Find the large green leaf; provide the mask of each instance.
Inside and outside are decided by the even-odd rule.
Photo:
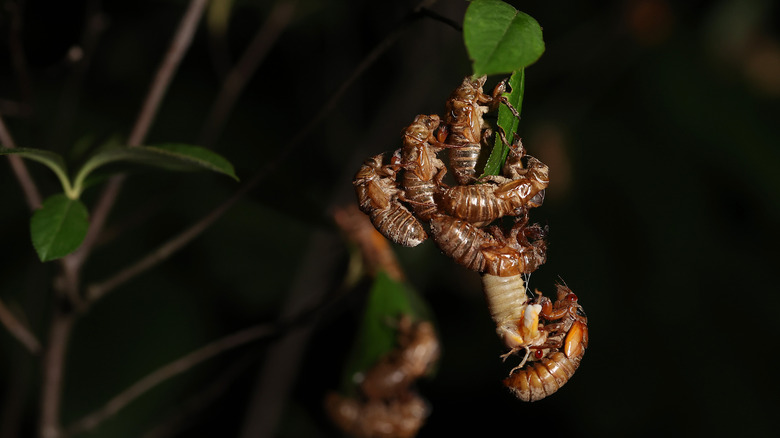
[[[464,19],[463,31],[466,48],[473,63],[473,72],[475,76],[511,73],[532,64],[541,56],[545,49],[541,27],[532,17],[515,9],[510,5],[498,0],[475,0],[468,6]]]
[[[74,185],[76,190],[82,190],[85,179],[94,170],[109,163],[120,162],[126,162],[137,163],[164,168],[169,170],[184,171],[207,170],[225,174],[236,180],[238,180],[231,163],[217,153],[201,147],[183,144],[165,144],[153,146],[123,147],[108,147],[98,152],[85,162],[75,178]]]
[[[429,319],[430,314],[422,298],[413,290],[406,285],[393,279],[383,272],[378,272],[370,291],[362,322],[354,342],[350,356],[346,362],[343,386],[343,391],[347,393],[354,391],[353,377],[358,373],[365,371],[373,365],[383,356],[395,348],[397,339],[397,329],[396,325],[402,315],[408,315],[414,320]]]
[[[80,246],[86,235],[89,224],[87,208],[78,199],[71,199],[62,193],[50,197],[45,200],[41,208],[35,211],[31,219],[30,228],[33,245],[41,261],[45,262],[60,258],[74,251]]]
[[[499,175],[508,154],[509,148],[497,134],[494,146],[488,159],[485,166],[483,175]],[[522,108],[522,103],[524,92],[524,68],[512,74],[508,83],[510,87],[511,94],[504,94],[510,104],[520,113]],[[497,124],[504,130],[507,141],[511,142],[515,133],[518,129],[519,121],[509,109],[504,105],[500,105]]]
[[[67,173],[67,169],[64,160],[60,155],[50,151],[31,148],[10,148],[0,147],[0,155],[7,155],[14,154],[43,164],[50,168],[59,178],[65,192],[70,194],[71,186]]]

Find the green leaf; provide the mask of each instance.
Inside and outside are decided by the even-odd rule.
[[[51,169],[59,178],[65,192],[71,194],[71,184],[67,173],[67,169],[64,160],[60,155],[50,151],[31,148],[10,148],[0,147],[0,155],[18,155],[25,158],[42,163]]]
[[[92,171],[104,165],[115,162],[127,162],[143,164],[178,171],[185,171],[208,170],[227,175],[238,181],[232,164],[220,155],[201,147],[182,144],[165,144],[154,146],[122,147],[109,147],[100,151],[87,160],[79,171],[75,179],[74,188],[79,192],[83,189],[83,185],[86,178]]]
[[[498,0],[475,0],[468,6],[464,19],[463,31],[466,48],[473,63],[473,72],[475,76],[510,73],[530,65],[540,58],[545,49],[541,27],[532,17],[515,9],[510,5]]]
[[[41,261],[45,262],[63,257],[77,249],[85,238],[89,224],[87,208],[78,199],[71,199],[62,193],[50,197],[45,200],[41,208],[35,211],[31,219],[30,228],[33,245]]]
[[[494,146],[484,168],[483,176],[488,175],[499,175],[501,171],[509,151],[509,147],[503,143],[500,137],[496,135]],[[504,92],[503,96],[507,97],[509,104],[513,106],[519,114],[521,111],[524,92],[524,68],[512,74],[508,83],[511,91],[510,95]],[[499,108],[497,124],[504,130],[507,141],[512,141],[515,133],[517,132],[519,121],[506,106],[502,104]]]
[[[355,340],[350,356],[347,360],[343,382],[343,392],[348,393],[354,391],[353,377],[357,373],[367,370],[396,346],[397,334],[396,324],[402,315],[409,315],[413,320],[428,319],[430,314],[422,298],[413,290],[404,284],[396,281],[383,272],[378,272],[370,291],[362,322]]]

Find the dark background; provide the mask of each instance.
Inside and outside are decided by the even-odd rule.
[[[512,2],[543,25],[546,53],[528,69],[520,132],[527,150],[550,166],[551,182],[544,205],[531,218],[550,226],[548,262],[532,276],[532,285],[551,295],[559,276],[577,293],[589,317],[590,346],[576,375],[559,393],[529,405],[514,399],[500,384],[511,365],[500,363],[502,348],[485,307],[478,275],[453,264],[431,243],[397,251],[411,285],[430,302],[445,349],[436,377],[419,385],[434,410],[420,436],[453,434],[570,436],[639,435],[768,435],[774,431],[778,384],[773,357],[778,337],[776,272],[780,199],[780,41],[777,3],[766,1],[671,2],[662,0],[635,0],[618,2]],[[348,247],[329,218],[332,207],[355,202],[350,180],[363,158],[400,146],[400,131],[419,113],[442,113],[446,96],[471,71],[460,32],[431,18],[408,19],[416,2],[302,1],[240,98],[213,149],[233,162],[242,180],[271,164],[263,182],[204,234],[170,260],[112,292],[77,323],[67,362],[63,417],[66,424],[76,420],[152,370],[211,341],[248,326],[277,319],[287,309],[320,303],[318,312],[303,319],[313,328],[282,361],[292,384],[255,405],[270,354],[272,341],[257,342],[215,358],[149,392],[88,436],[137,437],[180,412],[188,413],[175,436],[236,436],[261,412],[279,412],[274,436],[338,436],[321,410],[323,395],[337,386],[369,283],[343,289]],[[9,0],[1,17],[0,110],[19,146],[53,149],[77,163],[84,148],[112,135],[127,135],[186,1],[66,2]],[[87,283],[104,279],[202,217],[240,186],[227,178],[210,174],[175,174],[140,169],[129,178],[110,219],[118,237],[97,249],[83,274]],[[235,1],[224,41],[215,39],[203,22],[152,127],[147,141],[202,144],[201,130],[228,67],[236,61],[272,8],[271,2]],[[0,296],[25,315],[38,337],[44,337],[50,312],[51,283],[58,265],[38,263],[28,238],[29,211],[8,166],[0,176]],[[12,415],[22,435],[33,434],[40,372],[35,360],[4,332],[0,337],[0,382],[4,415]],[[66,55],[81,40],[88,12],[98,5],[106,22],[83,77],[76,74]],[[400,37],[359,75],[330,111],[297,143],[290,141],[309,125],[367,55],[396,31]],[[10,63],[12,15],[8,4],[23,7],[21,39],[27,66],[22,76]],[[42,165],[28,164],[45,196],[59,190],[57,180]],[[431,9],[460,24],[467,3],[439,0]],[[83,197],[90,206],[100,190],[91,188]]]

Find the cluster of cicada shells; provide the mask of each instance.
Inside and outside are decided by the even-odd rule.
[[[574,294],[567,287],[559,285],[557,301],[553,303],[538,292],[529,294],[522,279],[546,262],[546,228],[529,222],[529,210],[542,205],[549,180],[547,165],[527,154],[519,139],[513,140],[501,175],[477,177],[475,169],[483,147],[492,136],[492,131],[482,117],[504,105],[519,117],[502,95],[506,82],[499,83],[490,95],[482,91],[486,77],[467,77],[451,94],[445,105],[445,115],[418,115],[403,132],[402,147],[389,155],[381,154],[368,159],[356,174],[354,183],[361,210],[369,216],[375,228],[391,241],[409,247],[417,246],[431,235],[443,253],[467,268],[481,273],[485,295],[499,335],[509,350],[503,355],[504,359],[516,354],[523,357],[504,382],[521,400],[535,401],[550,395],[566,383],[578,367],[587,345],[587,319]],[[447,149],[449,170],[453,173],[457,184],[449,187],[444,181],[448,168],[438,155]],[[503,217],[513,218],[514,223],[507,231],[492,223]],[[508,143],[501,131],[497,133]]]
[[[428,321],[413,322],[408,316],[402,316],[398,323],[398,334],[397,347],[378,361],[375,365],[358,377],[358,394],[353,397],[346,397],[334,392],[329,394],[325,401],[326,409],[333,422],[347,435],[363,438],[379,437],[390,438],[407,438],[414,437],[422,426],[430,413],[429,405],[412,388],[415,381],[428,372],[440,355],[439,343],[433,325]]]

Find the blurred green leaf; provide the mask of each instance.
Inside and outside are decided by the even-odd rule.
[[[60,258],[74,251],[80,246],[86,235],[89,224],[87,208],[78,199],[71,199],[62,193],[50,197],[45,200],[41,208],[35,211],[31,219],[30,228],[33,245],[41,261],[45,262]]]
[[[501,171],[509,151],[508,145],[504,144],[498,134],[495,139],[495,143],[490,155],[485,165],[483,176],[488,175],[499,175]],[[507,98],[509,103],[520,113],[522,108],[522,103],[524,92],[524,68],[512,74],[508,83],[511,91],[509,94],[505,93],[503,95]],[[500,105],[498,113],[498,119],[497,124],[504,130],[507,141],[513,141],[513,136],[517,132],[519,121],[509,109],[504,105]]]
[[[70,195],[71,193],[71,184],[67,174],[67,168],[63,159],[60,155],[50,151],[32,148],[10,148],[0,147],[0,155],[7,155],[14,154],[43,164],[50,168],[58,177],[62,185],[65,192]]]
[[[414,320],[429,319],[429,312],[425,303],[417,293],[406,285],[391,278],[385,273],[380,271],[377,275],[372,286],[363,316],[363,320],[357,334],[350,356],[347,360],[343,382],[343,391],[349,393],[354,390],[353,378],[355,374],[367,370],[385,355],[395,348],[397,337],[397,323],[402,315],[408,315]]]
[[[508,73],[513,72],[532,64],[541,56],[545,49],[541,27],[532,17],[515,9],[510,5],[498,0],[474,0],[468,7],[464,18],[463,31],[465,44],[470,58],[473,62],[473,72],[475,76]]]

